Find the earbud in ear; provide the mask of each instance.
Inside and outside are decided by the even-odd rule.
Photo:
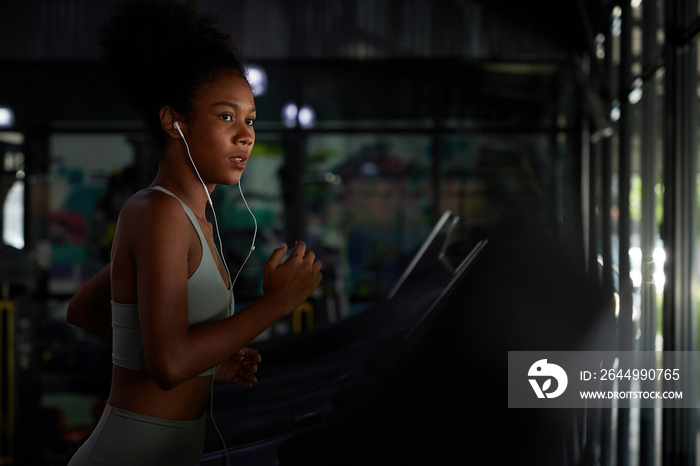
[[[173,128],[177,130],[183,140],[185,139],[185,137],[181,129],[178,121],[175,121],[173,125]]]

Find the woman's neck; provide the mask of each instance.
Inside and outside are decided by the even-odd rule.
[[[206,206],[209,201],[208,193],[202,183],[197,177],[190,165],[174,163],[164,159],[161,163],[151,186],[161,186],[174,194],[190,208],[194,214],[201,218],[206,218]]]

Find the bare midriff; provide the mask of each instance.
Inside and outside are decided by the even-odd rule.
[[[194,377],[169,390],[165,390],[159,386],[144,372],[127,369],[117,366],[113,366],[111,390],[109,403],[114,407],[149,416],[164,419],[183,421],[198,419],[205,413],[210,392],[212,377]]]

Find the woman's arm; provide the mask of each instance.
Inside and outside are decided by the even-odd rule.
[[[184,233],[192,229],[189,219],[183,214],[181,205],[175,199],[162,198],[157,202],[147,202],[122,210],[120,222],[130,227],[122,230],[113,247],[112,269],[116,280],[119,267],[117,256],[129,258],[135,267],[135,284],[141,324],[146,369],[155,382],[164,389],[169,389],[227,360],[271,325],[304,301],[319,284],[321,263],[315,260],[314,252],[306,251],[305,243],[299,242],[286,260],[282,261],[287,251],[286,244],[275,250],[266,264],[263,279],[263,296],[250,306],[228,318],[206,325],[190,328],[187,306],[188,257],[193,254],[192,247],[198,247],[198,239]],[[120,283],[114,281],[115,293],[120,291]]]
[[[67,321],[98,337],[103,340],[111,342],[112,337],[111,314],[111,297],[110,268],[109,263],[80,287],[68,304]]]
[[[321,265],[312,252],[306,252],[304,243],[299,242],[286,262],[280,263],[287,249],[285,245],[275,250],[266,264],[263,285],[263,296],[243,310],[224,320],[204,326],[183,329],[176,319],[158,319],[160,323],[143,323],[144,335],[144,350],[149,371],[159,385],[166,390],[228,359],[274,323],[291,311],[300,303],[304,301],[318,285],[322,277],[320,271]]]

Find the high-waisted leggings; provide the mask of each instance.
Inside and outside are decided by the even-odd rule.
[[[157,465],[180,466],[190,466],[199,465],[204,446],[205,417],[190,421],[175,421],[156,418],[120,409],[107,404],[100,420],[94,431],[72,458],[68,466],[110,465],[149,466]]]

